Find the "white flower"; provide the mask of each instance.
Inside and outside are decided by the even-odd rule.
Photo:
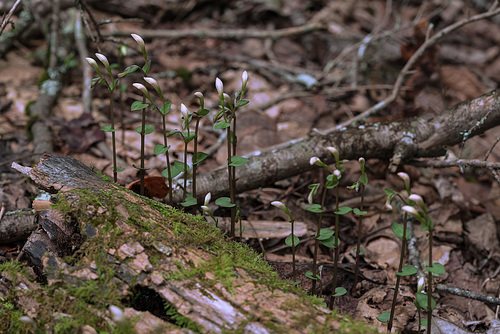
[[[144,77],[144,80],[148,83],[157,91],[161,90],[160,89],[158,82],[153,78],[151,77]]]
[[[361,156],[358,160],[359,164],[363,166],[365,165],[365,159],[362,157]]]
[[[413,201],[421,207],[425,207],[425,205],[422,197],[416,194],[411,194],[409,197],[409,199]]]
[[[312,205],[313,203],[313,201],[314,191],[310,191],[308,197],[308,203]]]
[[[317,157],[311,157],[310,160],[310,165],[314,165],[317,164],[318,160],[319,161],[321,160]]]
[[[244,71],[242,74],[242,92],[243,94],[246,89],[248,79],[248,75],[247,71]]]
[[[287,208],[286,205],[283,203],[279,201],[275,201],[271,202],[271,204],[272,205],[283,210],[284,212]]]
[[[387,202],[386,202],[384,206],[384,210],[391,211],[393,210],[393,208],[391,204]]]
[[[145,42],[144,41],[139,35],[135,34],[131,34],[132,37],[138,44],[144,57],[146,58]]]
[[[337,163],[339,160],[339,153],[337,149],[333,147],[328,147],[326,148],[335,158]]]
[[[139,90],[144,94],[147,96],[149,96],[149,93],[147,89],[143,84],[139,83],[133,83],[133,86]]]
[[[123,322],[125,319],[123,312],[119,307],[112,305],[109,306],[110,313],[111,311],[112,318],[115,322],[120,323],[118,322]]]
[[[92,58],[86,57],[85,59],[87,60],[90,65],[94,68],[98,67],[98,65],[96,61]]]
[[[401,172],[396,174],[404,181],[405,187],[405,188],[409,189],[410,185],[410,178],[407,173]]]
[[[404,206],[403,205],[402,210],[405,212],[409,214],[411,214],[415,216],[419,216],[419,213],[418,212],[414,207],[410,206]]]
[[[110,65],[108,59],[103,54],[97,53],[95,54],[96,56],[106,68],[109,72],[110,68]]]
[[[340,170],[336,169],[333,173],[337,178],[341,176],[341,174]]]
[[[181,112],[185,120],[186,118],[187,120],[189,111],[188,109],[185,105],[181,103]]]
[[[195,96],[199,98],[200,99],[204,99],[204,95],[200,92],[195,92],[194,95]]]
[[[204,205],[201,206],[201,207],[203,211],[203,215],[207,214],[212,215],[213,215],[212,211],[211,210],[208,206]]]
[[[204,205],[206,206],[210,203],[211,199],[211,194],[209,191],[205,197],[204,201]]]
[[[226,103],[230,106],[232,106],[232,102],[230,96],[228,94],[224,93],[223,92],[223,97]]]
[[[419,278],[417,285],[417,293],[421,293],[424,286],[424,278],[423,276]]]
[[[221,80],[217,77],[215,82],[215,86],[217,90],[220,99],[224,98],[223,97],[223,84]]]

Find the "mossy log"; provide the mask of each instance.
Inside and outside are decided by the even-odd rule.
[[[29,239],[23,250],[31,266],[23,266],[14,261],[0,265],[0,332],[30,332],[38,328],[41,332],[88,333],[106,332],[125,333],[305,333],[343,332],[348,327],[350,333],[376,333],[376,330],[362,323],[331,312],[322,307],[319,299],[310,297],[293,285],[281,279],[258,254],[243,244],[227,239],[220,230],[207,224],[199,217],[190,215],[133,193],[106,180],[72,157],[51,155],[45,156],[32,168],[13,164],[13,168],[32,179],[37,186],[53,194],[54,204],[50,210],[41,211],[39,221],[40,227]]]

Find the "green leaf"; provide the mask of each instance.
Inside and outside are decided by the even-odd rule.
[[[144,135],[146,135],[152,133],[154,130],[154,126],[152,125],[146,125],[145,128]],[[136,132],[142,135],[142,126],[140,126],[136,128]]]
[[[230,162],[229,166],[237,167],[241,166],[245,164],[250,160],[248,159],[243,157],[237,156],[232,156],[231,159],[231,164]]]
[[[154,154],[156,155],[160,155],[165,153],[169,150],[171,146],[170,145],[166,146],[165,146],[161,144],[156,144],[154,148]]]
[[[436,263],[433,263],[432,267],[429,266],[425,268],[430,272],[437,275],[442,275],[446,273],[445,267],[442,264],[438,263],[434,262]]]
[[[118,167],[117,165],[116,170],[117,172],[121,172],[125,170],[126,169],[122,167]],[[115,169],[113,166],[112,168],[111,168],[113,172]]]
[[[419,306],[427,311],[428,309],[428,298],[427,294],[421,293],[417,293],[416,296],[416,300]],[[433,297],[431,300],[431,310],[435,308],[436,304],[436,302]]]
[[[134,101],[131,106],[131,111],[141,110],[144,109],[150,105],[145,103],[144,103],[141,101]]]
[[[143,170],[146,171],[152,168],[142,168],[138,166],[137,167],[134,163],[132,166],[137,169],[139,170]]]
[[[399,272],[395,273],[399,276],[410,276],[416,274],[418,271],[416,267],[412,265],[407,265],[403,267],[401,272]]]
[[[386,195],[391,196],[393,196],[397,194],[397,192],[389,188],[384,188],[384,192],[385,190]]]
[[[101,130],[104,132],[114,132],[117,130],[113,128],[112,129],[111,125],[105,125],[101,127]]]
[[[367,213],[367,211],[362,211],[359,209],[358,208],[354,208],[353,211],[354,214],[362,216],[362,215],[366,215]]]
[[[336,248],[335,245],[335,237],[333,236],[325,240],[322,240],[321,243],[325,246],[329,248]],[[340,239],[337,239],[337,246],[341,245],[340,244]]]
[[[337,211],[334,212],[335,214],[340,215],[346,214],[352,211],[352,208],[351,208],[347,206],[342,206],[340,207],[339,207]]]
[[[148,60],[144,66],[142,68],[143,73],[147,76],[147,75],[149,72],[151,65],[151,60]]]
[[[216,198],[215,204],[216,204],[222,207],[226,207],[228,208],[233,207],[236,205],[233,203],[231,203],[231,201],[229,197],[221,197],[217,199]]]
[[[180,169],[174,168],[173,165],[170,169],[170,173],[172,178],[174,178],[182,172],[184,171],[182,170],[178,170]],[[163,176],[168,179],[168,167],[161,172],[162,176]]]
[[[366,173],[363,172],[359,179],[359,182],[363,184],[365,186],[367,185],[368,181],[368,179]]]
[[[196,112],[198,115],[198,116],[202,117],[208,114],[209,112],[209,110],[207,109],[200,109]]]
[[[365,250],[362,248],[360,248],[360,250],[359,255],[363,255],[365,254]],[[353,254],[356,255],[357,249],[358,248],[354,248],[352,251]]]
[[[197,152],[197,153],[193,160],[193,165],[197,165],[207,158],[208,156],[209,155],[203,152]]]
[[[307,210],[315,213],[319,213],[323,212],[322,207],[321,209],[321,205],[317,204],[313,204],[308,207],[307,206]]]
[[[167,132],[167,137],[169,137],[175,134],[182,134],[182,132],[178,130],[171,130],[168,134]]]
[[[196,133],[192,132],[189,133],[189,136],[187,132],[183,132],[184,137],[184,141],[186,144],[190,142],[196,137]]]
[[[397,223],[398,222],[393,222],[391,228],[395,236],[402,240],[403,238],[403,234],[404,226]],[[406,231],[406,235],[405,239],[408,240],[410,237],[410,233],[407,229]]]
[[[236,107],[241,107],[249,103],[249,101],[247,100],[241,100],[236,103]]]
[[[295,247],[300,243],[300,239],[295,235],[289,234],[285,240],[285,244],[289,246],[290,247],[292,247],[292,236],[293,238],[293,240],[294,244],[293,244]]]
[[[171,106],[172,102],[170,101],[168,101],[161,105],[160,110],[159,110],[162,115],[165,115],[169,113],[171,109]]]
[[[118,83],[118,79],[117,78],[114,82],[109,85],[109,89],[110,91],[114,91]]]
[[[337,287],[335,290],[335,294],[332,295],[332,297],[337,297],[345,295],[347,292],[347,290],[343,287]]]
[[[120,78],[124,77],[129,74],[135,72],[138,68],[139,70],[139,66],[135,65],[131,65],[131,66],[126,67],[124,71],[123,72],[118,74],[119,79]]]
[[[187,192],[185,201],[181,203],[182,206],[187,207],[192,206],[197,204],[197,200],[195,199],[191,193],[188,193]]]
[[[381,313],[376,319],[383,323],[388,323],[389,321],[391,312],[387,311],[382,313]]]
[[[318,237],[316,238],[319,240],[326,240],[330,238],[334,235],[334,231],[330,229],[321,229]]]
[[[214,129],[224,129],[231,126],[231,123],[223,121],[221,121],[219,122],[214,125]]]
[[[310,279],[315,280],[320,280],[320,278],[318,274],[316,277],[314,277],[312,272],[310,271],[306,271],[305,276]]]

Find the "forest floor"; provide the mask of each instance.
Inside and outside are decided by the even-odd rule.
[[[90,19],[88,52],[92,58],[99,51],[121,70],[133,64],[143,65],[144,59],[130,33],[137,33],[144,38],[151,65],[151,76],[157,80],[165,97],[172,102],[172,110],[167,116],[168,129],[180,129],[182,102],[191,111],[199,110],[199,101],[193,94],[198,91],[204,94],[209,116],[201,119],[199,149],[210,155],[199,167],[200,174],[225,165],[227,156],[223,133],[214,129],[212,118],[219,102],[214,79],[219,76],[230,96],[241,89],[241,74],[247,70],[249,77],[246,98],[250,103],[238,111],[238,156],[288,141],[331,129],[382,101],[391,94],[399,72],[425,38],[452,24],[488,10],[481,1],[464,0],[448,1],[271,1],[257,0],[223,1],[216,5],[201,1],[166,1],[162,5],[147,1],[121,7],[113,2],[88,2],[96,22],[110,21],[98,27],[106,41],[90,42],[91,38],[99,38]],[[446,266],[446,274],[435,278],[439,284],[472,291],[485,296],[498,296],[500,292],[500,185],[487,169],[450,167],[444,168],[418,167],[403,163],[397,171],[410,175],[412,192],[423,197],[434,223],[434,260]],[[496,88],[500,82],[500,16],[468,24],[447,35],[425,53],[413,68],[397,97],[389,106],[366,119],[366,123],[399,121],[414,116],[439,113],[456,103],[477,97]],[[0,62],[0,201],[6,212],[28,208],[39,192],[26,178],[10,169],[11,162],[31,166],[34,146],[27,129],[31,119],[24,111],[39,94],[38,80],[46,75],[48,26],[38,21],[41,28],[15,43]],[[389,161],[371,159],[366,162],[368,181],[365,191],[364,209],[369,213],[362,220],[362,279],[355,293],[336,298],[335,308],[384,328],[375,318],[390,309],[402,243],[391,231],[392,222],[402,220],[402,214],[396,207],[388,212],[384,207],[386,186],[399,192],[404,190],[403,182],[396,174],[388,172]],[[94,87],[91,113],[85,113],[82,98],[88,66],[76,54],[70,56],[62,88],[49,120],[54,153],[69,155],[111,176],[111,162],[95,145],[102,135],[100,127],[109,123],[109,92],[103,84]],[[238,195],[237,200],[246,221],[287,221],[287,216],[270,202],[285,202],[297,220],[307,227],[296,250],[300,284],[305,291],[311,288],[311,281],[303,275],[311,268],[318,215],[306,210],[310,184],[324,182],[325,170],[318,169]],[[119,174],[118,183],[126,185],[137,180],[140,155],[140,137],[135,129],[141,124],[140,113],[130,110],[131,104],[143,96],[131,83],[143,82],[140,76],[130,75],[119,81],[125,91],[115,95],[118,155],[129,167]],[[493,304],[436,291],[435,321],[446,333],[456,326],[466,333],[494,331],[498,311]],[[339,284],[350,292],[353,284],[358,217],[347,213],[340,220],[340,261]],[[498,127],[448,150],[449,157],[499,161]],[[282,277],[291,279],[292,255],[284,240],[271,237],[244,239],[268,260]],[[403,278],[394,328],[401,332],[414,334],[417,330],[418,314],[415,306],[416,278]],[[358,161],[346,162],[339,189],[341,205],[359,206],[361,193],[346,189],[360,178]],[[160,176],[165,167],[165,157],[153,155],[154,146],[163,143],[163,133],[157,130],[146,137],[146,165],[148,177]],[[328,297],[333,264],[333,249],[321,248],[318,261],[323,265],[320,297]],[[414,232],[423,266],[427,265],[428,235],[416,222]],[[327,229],[334,224],[334,194],[332,190],[327,196],[322,226]],[[171,159],[184,161],[184,142],[174,135],[169,139]],[[13,258],[17,256],[20,244],[1,244],[2,257]],[[69,7],[61,11],[61,35],[64,27],[78,11]],[[147,114],[147,123],[161,129],[161,117],[156,111]],[[127,55],[118,57],[119,48],[127,45]],[[213,206],[215,214],[222,216],[227,213]],[[59,45],[73,51],[77,52],[75,45]],[[293,33],[283,28],[304,27]],[[188,162],[194,147],[188,145]]]

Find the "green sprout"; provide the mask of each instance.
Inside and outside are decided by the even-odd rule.
[[[242,75],[242,85],[241,92],[236,92],[234,101],[231,100],[230,96],[223,91],[223,82],[218,78],[216,78],[215,85],[219,98],[220,108],[214,118],[214,129],[226,129],[227,141],[227,152],[228,156],[227,163],[229,188],[230,196],[228,200],[227,197],[219,198],[215,203],[221,206],[231,208],[231,221],[230,236],[235,237],[235,225],[239,217],[240,207],[235,205],[236,199],[236,168],[243,165],[248,162],[247,158],[236,156],[237,143],[236,130],[236,110],[249,102],[243,99],[246,90],[248,79],[248,74],[245,70]],[[242,231],[240,227],[240,236]]]
[[[116,146],[115,131],[116,133],[114,118],[114,92],[116,88],[119,80],[114,78],[111,67],[107,58],[103,55],[99,53],[94,54],[105,67],[110,77],[111,82],[109,84],[102,74],[96,61],[92,58],[86,58],[89,64],[93,67],[97,74],[98,78],[92,78],[91,88],[98,84],[105,84],[110,92],[110,117],[111,125],[105,125],[101,127],[101,130],[105,132],[111,132],[112,140],[113,161],[113,165],[112,169],[113,173],[113,178],[114,182],[117,182],[117,173],[125,169],[117,166],[116,157]]]
[[[292,279],[295,284],[296,280],[296,267],[295,252],[295,248],[300,242],[299,238],[294,234],[294,223],[295,221],[287,206],[283,203],[279,201],[274,201],[270,204],[284,211],[284,213],[288,215],[289,217],[289,221],[291,225],[291,233],[287,236],[285,240],[285,244],[291,247],[292,247],[292,266],[293,270]]]

